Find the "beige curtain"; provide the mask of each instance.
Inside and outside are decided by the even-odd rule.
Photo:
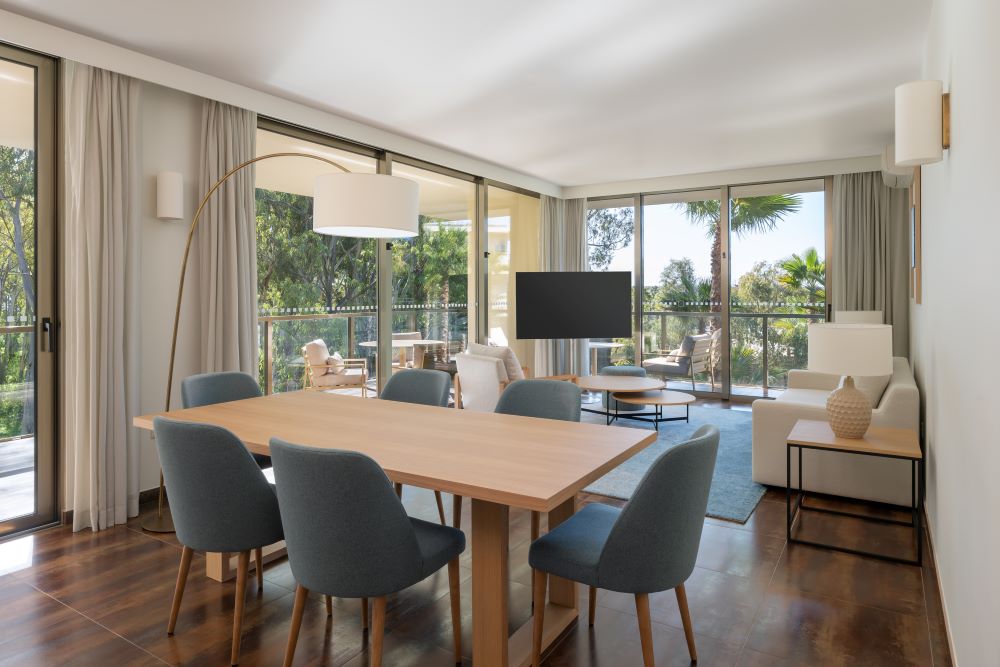
[[[895,356],[908,356],[909,329],[909,230],[908,226],[909,202],[907,189],[888,189],[878,171],[835,176],[833,186],[834,251],[833,256],[833,290],[832,301],[834,310],[882,310],[885,323],[893,325],[893,347]]]
[[[197,235],[200,278],[199,290],[201,322],[201,364],[203,372],[242,371],[257,377],[258,369],[255,185],[255,170],[252,165],[231,177],[210,199],[204,211]],[[205,99],[203,110],[202,152],[199,192],[207,192],[227,171],[255,156],[256,113]]]
[[[128,77],[77,63],[65,62],[63,81],[63,187],[65,230],[64,322],[65,346],[65,380],[63,398],[67,483],[72,486],[73,529],[105,529],[138,514],[138,435],[130,424],[138,403],[138,307],[137,294],[139,158],[138,83]]]
[[[539,271],[586,271],[588,267],[587,252],[586,199],[563,200],[558,198],[541,195]],[[540,376],[570,373],[582,373],[586,366],[586,341],[570,340],[537,340],[535,347],[535,375]]]

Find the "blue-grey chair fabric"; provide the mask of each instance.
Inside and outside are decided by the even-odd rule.
[[[380,399],[393,401],[444,407],[448,406],[451,384],[451,379],[449,373],[443,371],[426,369],[406,369],[395,372],[387,381],[380,395]]]
[[[600,370],[600,375],[617,376],[647,377],[646,369],[636,366],[606,366]],[[616,404],[619,412],[641,411],[645,409],[645,406],[622,403],[610,398],[610,409],[609,406],[609,399],[606,392],[601,392],[602,406],[607,410],[614,412]]]
[[[284,538],[276,493],[243,444],[232,432],[218,426],[180,421],[157,417],[154,421],[155,438],[177,537],[181,544],[196,550],[210,552],[242,552],[275,543]]]
[[[297,582],[309,590],[338,597],[378,597],[399,591],[422,580],[461,554],[466,547],[465,535],[459,530],[408,517],[387,476],[373,459],[357,452],[306,447],[272,439],[271,446],[279,502],[290,566]]]
[[[698,551],[720,436],[717,427],[706,425],[699,428],[691,439],[666,451],[650,467],[628,504],[620,509],[598,504],[590,504],[532,544],[529,553],[529,562],[532,568],[598,588],[625,593],[650,593],[671,589],[685,582],[693,570]]]
[[[239,372],[215,372],[193,375],[183,379],[181,384],[182,404],[183,408],[191,408],[263,396],[257,380],[247,373]],[[253,458],[261,468],[270,467],[271,463],[270,458],[264,455],[252,454]]]
[[[495,408],[495,413],[569,421],[580,421],[581,413],[581,390],[576,384],[566,381],[539,379],[513,381],[502,393]]]

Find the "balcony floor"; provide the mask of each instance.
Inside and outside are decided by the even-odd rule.
[[[33,437],[0,442],[0,522],[35,512],[35,479],[34,460],[35,450]]]

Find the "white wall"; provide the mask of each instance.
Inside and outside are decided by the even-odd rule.
[[[199,194],[197,184],[199,169],[202,98],[144,82],[141,91],[142,153],[140,239],[141,249],[140,284],[140,415],[164,410],[166,374],[180,265],[189,222],[193,216]],[[187,289],[182,310],[172,403],[175,408],[180,406],[179,380],[199,370],[199,352],[197,337],[200,328],[197,295],[198,263],[193,257],[188,268]],[[161,171],[177,171],[184,174],[185,220],[163,221],[156,218],[156,174]],[[147,430],[140,433],[140,490],[157,488],[159,480],[159,464],[151,434]]]
[[[911,355],[923,397],[929,470],[927,509],[955,663],[967,667],[1000,665],[1000,639],[996,627],[1000,614],[1000,410],[997,406],[997,384],[1000,377],[1000,311],[996,306],[996,269],[1000,240],[996,211],[1000,180],[1000,3],[995,0],[936,0],[929,28],[924,77],[943,80],[951,94],[952,146],[942,162],[923,167],[923,303],[911,308]]]

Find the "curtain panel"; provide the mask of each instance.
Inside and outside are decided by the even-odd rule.
[[[67,485],[72,487],[73,529],[105,529],[138,514],[138,434],[130,425],[138,405],[138,204],[139,142],[141,134],[138,118],[139,84],[129,77],[67,61],[63,71],[63,182],[65,273],[63,283],[65,348],[63,404]]]
[[[834,176],[833,188],[834,251],[833,256],[833,310],[882,310],[884,323],[893,325],[893,348],[895,356],[909,356],[909,231],[908,227],[909,199],[907,190],[887,187],[878,171]]]
[[[209,200],[203,212],[197,235],[199,266],[199,295],[201,330],[201,368],[202,372],[241,371],[258,377],[258,369],[255,168],[250,166],[233,175]],[[202,120],[202,153],[198,192],[205,193],[232,168],[255,157],[256,113],[205,99]]]
[[[588,267],[586,215],[587,211],[586,198],[568,200],[542,195],[540,212],[539,271],[587,271]],[[587,346],[584,341],[574,340],[536,340],[534,376],[541,376],[583,372],[586,367]]]

